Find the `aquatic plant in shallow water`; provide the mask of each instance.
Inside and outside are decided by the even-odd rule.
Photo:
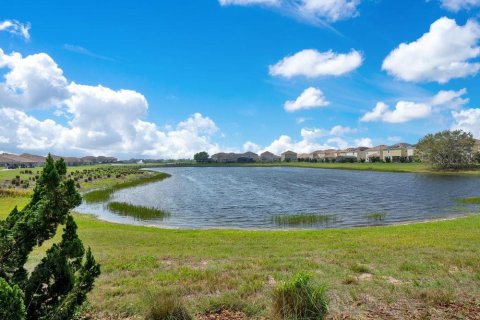
[[[458,204],[459,203],[466,204],[480,204],[480,197],[466,197],[468,198],[463,198],[457,199]]]
[[[289,215],[279,215],[272,217],[272,221],[278,225],[287,225],[292,226],[297,225],[311,225],[322,224],[330,222],[336,221],[336,217],[331,215],[318,214],[314,213],[299,213],[301,214]]]
[[[138,206],[127,203],[121,202],[111,202],[107,204],[107,208],[111,211],[118,214],[122,215],[129,216],[143,220],[156,219],[162,219],[167,217],[171,214],[164,210],[152,207]]]
[[[380,212],[374,212],[367,214],[366,217],[369,220],[377,221],[381,221],[385,219],[386,215],[386,213]]]

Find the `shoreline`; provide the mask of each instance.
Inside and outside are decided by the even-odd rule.
[[[464,213],[457,216],[453,216],[423,220],[413,221],[407,221],[391,223],[380,225],[366,225],[343,227],[321,228],[276,228],[262,229],[246,228],[224,227],[187,228],[177,227],[172,227],[149,224],[136,224],[119,222],[100,218],[97,214],[78,212],[74,210],[71,212],[77,215],[91,217],[99,222],[109,223],[110,224],[137,227],[144,227],[162,230],[169,230],[189,232],[197,231],[200,232],[223,231],[232,232],[248,232],[261,233],[284,232],[320,232],[329,230],[338,231],[359,230],[373,228],[383,228],[403,226],[415,225],[448,221],[470,218],[480,214],[474,212]]]
[[[298,162],[290,162],[286,163],[278,162],[270,163],[189,163],[148,164],[142,165],[142,168],[164,168],[187,167],[196,167],[203,168],[213,167],[226,168],[231,167],[254,168],[277,168],[281,167],[294,168],[326,169],[327,170],[340,170],[363,171],[394,173],[409,173],[433,175],[456,176],[463,176],[480,177],[480,167],[472,170],[444,171],[431,169],[420,163],[320,163]]]

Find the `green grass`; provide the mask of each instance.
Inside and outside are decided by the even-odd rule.
[[[457,202],[464,204],[480,204],[480,197],[469,197],[467,198],[463,198],[457,199]]]
[[[102,266],[102,273],[89,297],[91,312],[101,315],[110,314],[143,318],[151,307],[145,293],[166,290],[178,293],[191,315],[220,307],[239,308],[251,316],[269,316],[272,303],[271,295],[277,283],[290,278],[299,271],[312,274],[312,281],[326,284],[330,318],[349,315],[353,318],[409,318],[412,308],[425,312],[424,319],[433,313],[438,318],[446,318],[447,303],[454,302],[460,307],[455,312],[460,318],[463,312],[480,312],[476,305],[480,296],[480,215],[452,220],[393,226],[344,229],[288,231],[172,230],[108,223],[87,215],[74,215],[79,227],[78,233],[85,245],[92,247],[95,256]],[[0,198],[0,208],[26,202],[24,198]],[[29,257],[32,264],[40,260],[49,245],[40,248]],[[0,210],[0,216],[5,217],[8,211]],[[385,309],[394,312],[394,316],[385,314]],[[366,270],[369,277],[364,276]]]
[[[273,296],[273,313],[275,319],[302,320],[320,320],[324,319],[328,311],[328,300],[326,296],[326,288],[312,283],[310,279],[310,275],[299,273],[291,280],[283,282],[275,288]]]
[[[31,190],[17,189],[0,189],[0,197],[5,198],[22,198],[29,197],[32,195],[32,191]]]
[[[107,187],[107,188],[96,190],[90,191],[82,195],[83,200],[88,203],[92,203],[105,202],[109,200],[112,194],[116,191],[115,189],[111,187]]]
[[[134,180],[116,183],[107,187],[103,189],[95,190],[88,192],[83,195],[83,199],[88,203],[103,202],[108,201],[113,193],[119,190],[146,184],[160,181],[166,178],[170,177],[170,175],[166,173],[156,173],[151,175],[143,177],[138,178]]]
[[[156,219],[168,217],[170,215],[167,211],[155,208],[134,205],[126,203],[120,202],[111,202],[107,204],[108,209],[112,211],[121,215],[131,216],[143,220]]]
[[[371,212],[373,213],[366,214],[366,218],[369,220],[377,221],[381,221],[385,219],[386,215],[386,213],[380,212]]]
[[[312,213],[300,213],[302,214],[290,215],[280,215],[272,217],[272,221],[276,224],[282,226],[290,226],[307,225],[311,225],[324,224],[330,222],[335,221],[335,216],[318,214]]]

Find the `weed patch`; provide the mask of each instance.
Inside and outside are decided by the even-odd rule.
[[[325,287],[321,286],[315,286],[311,281],[310,276],[300,273],[295,276],[291,281],[281,283],[275,290],[273,296],[273,313],[276,319],[280,319],[317,320],[325,318],[328,310],[328,306]]]

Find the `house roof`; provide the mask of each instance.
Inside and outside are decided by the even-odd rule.
[[[389,147],[386,145],[380,145],[376,146],[367,150],[368,151],[381,151],[386,149]]]
[[[295,154],[296,155],[298,154],[292,151],[288,150],[284,152],[283,151],[282,155],[291,154]]]
[[[46,158],[46,157],[30,154],[24,153],[19,156],[23,158],[29,159],[36,162],[45,162]]]
[[[394,145],[388,147],[388,149],[405,149],[411,147],[412,147],[412,145],[407,143],[398,143]]]
[[[5,153],[4,153],[0,155],[1,158],[2,156],[2,160],[3,162],[7,162],[24,163],[35,163],[35,161],[17,155]]]

